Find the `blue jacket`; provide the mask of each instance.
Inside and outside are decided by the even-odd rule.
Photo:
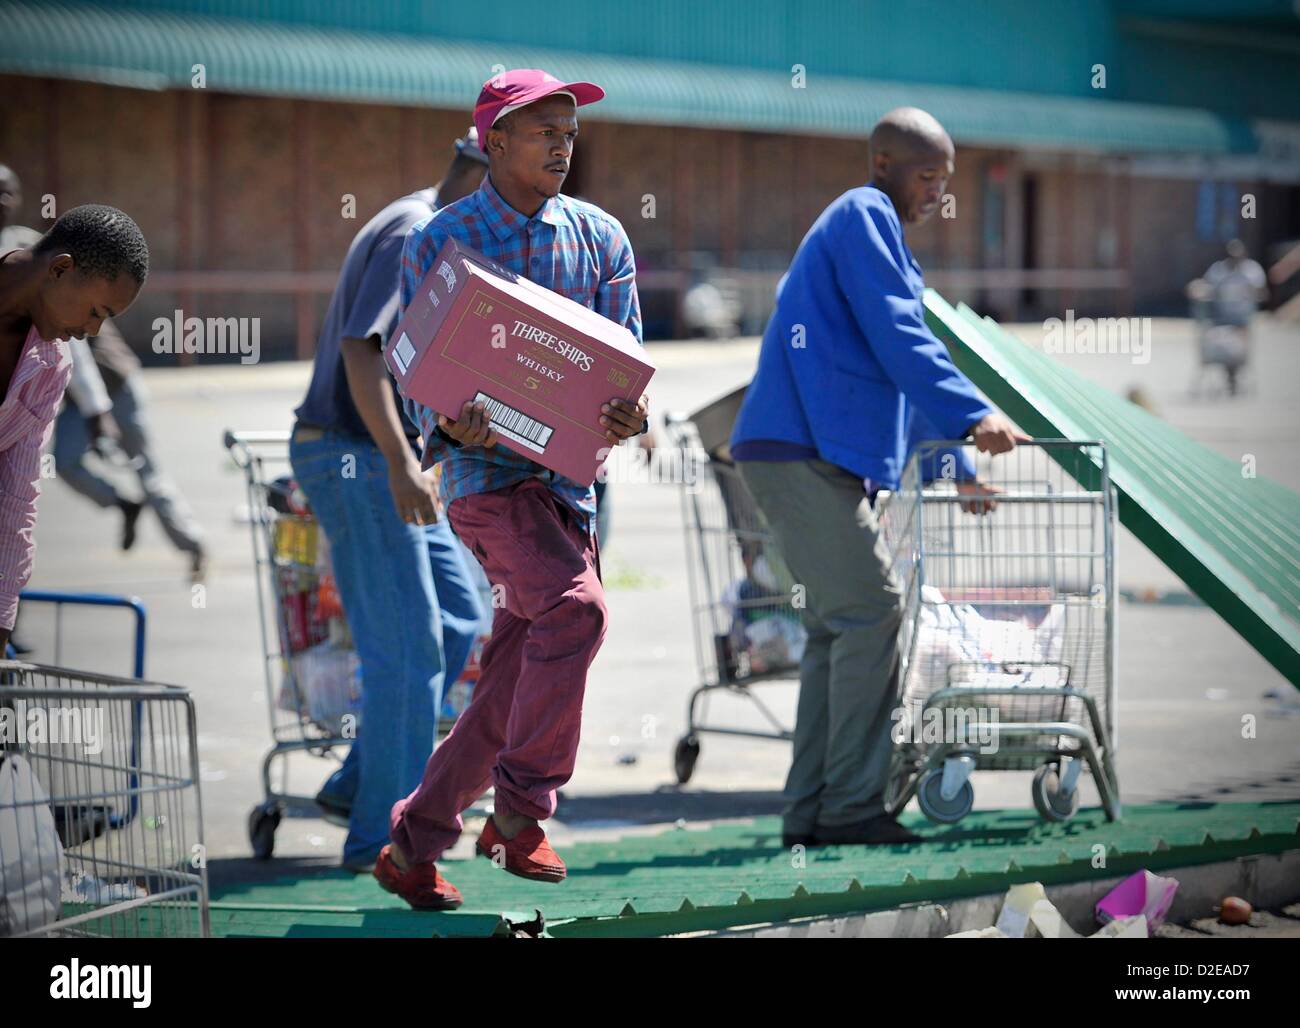
[[[809,230],[777,288],[777,304],[765,334],[754,379],[747,390],[731,439],[732,448],[747,440],[774,440],[814,447],[822,458],[882,487],[895,488],[911,445],[923,438],[964,438],[974,423],[993,411],[952,362],[944,345],[925,327],[922,271],[905,244],[901,223],[888,196],[872,185],[849,190],[828,207]],[[964,452],[960,454],[958,477],[974,477],[974,467]]]

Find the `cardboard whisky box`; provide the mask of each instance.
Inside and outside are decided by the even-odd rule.
[[[599,422],[601,406],[616,397],[638,402],[655,370],[642,347],[628,329],[563,296],[523,278],[460,242],[446,241],[385,348],[385,360],[402,394],[454,420],[466,401],[483,402],[502,445],[579,483],[592,483],[610,445]]]

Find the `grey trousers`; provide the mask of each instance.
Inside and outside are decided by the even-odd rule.
[[[778,541],[795,582],[804,585],[806,604],[800,614],[809,636],[802,660],[792,762],[785,788],[784,831],[805,834],[817,826],[849,825],[882,814],[891,754],[891,715],[899,701],[896,637],[901,615],[901,588],[892,572],[874,511],[864,492],[862,480],[826,461],[739,461],[740,472]]]
[[[192,553],[200,548],[203,535],[187,503],[175,485],[158,467],[153,456],[145,410],[147,399],[140,376],[131,374],[120,388],[111,393],[112,414],[121,432],[119,446],[132,461],[144,495],[144,502],[154,509],[169,539],[181,551]],[[114,485],[86,466],[84,458],[90,443],[84,420],[73,403],[67,402],[57,419],[53,449],[57,477],[102,508],[115,507],[121,499]]]

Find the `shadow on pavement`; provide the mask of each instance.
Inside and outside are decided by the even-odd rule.
[[[336,878],[351,880],[355,875],[339,866],[338,856],[328,857],[290,857],[259,860],[251,857],[219,858],[211,859],[208,864],[209,889],[214,895],[223,893],[234,885],[246,886],[264,884],[287,878]]]
[[[569,827],[593,827],[608,825],[671,823],[681,819],[692,821],[739,818],[781,814],[784,804],[781,793],[771,791],[737,791],[715,792],[681,789],[675,786],[665,786],[653,792],[575,796],[561,794],[555,817]]]
[[[1209,783],[1193,785],[1185,791],[1159,798],[1164,802],[1199,802],[1220,803],[1236,801],[1260,803],[1264,802],[1293,801],[1300,797],[1300,764],[1295,764],[1270,777],[1254,774],[1220,777]]]

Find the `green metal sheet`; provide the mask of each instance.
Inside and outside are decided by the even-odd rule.
[[[958,142],[1091,151],[1215,153],[1256,149],[1253,133],[1245,122],[1198,109],[1044,94],[877,80],[816,72],[815,88],[792,88],[789,62],[773,67],[741,67],[477,41],[102,6],[98,4],[0,0],[0,72],[69,78],[156,89],[190,88],[195,63],[204,64],[207,89],[215,91],[401,104],[469,110],[481,84],[498,64],[547,68],[558,75],[593,79],[607,88],[607,99],[584,112],[584,117],[643,123],[865,137],[881,114],[904,103],[923,107],[940,119]]]
[[[1300,802],[1252,804],[1165,804],[1129,807],[1122,822],[1108,822],[1099,809],[1084,809],[1068,824],[1045,824],[1031,811],[976,811],[957,826],[937,828],[905,815],[927,838],[923,844],[889,847],[836,847],[808,850],[801,862],[782,846],[779,817],[564,846],[570,877],[561,884],[531,882],[510,876],[482,858],[443,862],[439,867],[466,896],[466,906],[453,914],[413,913],[369,878],[337,871],[255,885],[228,885],[214,896],[213,931],[227,935],[396,934],[423,936],[491,935],[542,911],[551,936],[660,935],[811,916],[890,909],[900,904],[997,893],[1018,882],[1065,883],[1110,878],[1146,867],[1153,871],[1300,848]],[[1094,867],[1099,845],[1106,855],[1105,867]]]
[[[1106,441],[1111,479],[1117,490],[1119,520],[1289,681],[1300,689],[1300,495],[1265,477],[1243,477],[1242,464],[1220,456],[1139,407],[1075,373],[966,308],[953,309],[935,291],[927,291],[926,306],[928,324],[949,347],[957,364],[995,403],[1032,435]]]

